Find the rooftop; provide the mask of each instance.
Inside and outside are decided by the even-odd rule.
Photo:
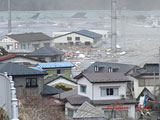
[[[127,77],[122,73],[114,72],[116,73],[111,72],[113,73],[106,73],[102,72],[104,73],[82,73],[79,75],[75,77],[75,79],[79,79],[83,77],[84,77],[92,83],[104,83],[119,82],[126,82],[130,81],[128,77]]]
[[[42,69],[45,68],[63,68],[74,67],[74,65],[70,62],[53,62],[51,63],[38,63],[38,64]]]
[[[44,85],[44,89],[42,93],[44,95],[53,95],[58,94],[64,92],[64,90],[59,89],[46,85]]]
[[[61,51],[54,48],[48,47],[41,47],[43,48],[38,48],[40,49],[36,50],[35,51],[28,54],[26,55],[32,57],[33,56],[37,56],[50,57],[58,55],[62,55],[65,53]]]
[[[31,68],[29,68],[23,65],[21,65],[14,63],[9,62],[9,63],[0,64],[0,73],[8,72],[6,73],[9,75],[16,76],[20,76],[24,75],[22,76],[27,75],[46,75],[47,73],[46,72],[42,72],[37,70],[35,70]]]
[[[16,34],[6,35],[9,37],[21,43],[22,42],[23,43],[24,41],[24,43],[36,41],[53,40],[51,39],[54,39],[49,36],[41,32],[34,33],[32,32],[33,33],[28,33]]]

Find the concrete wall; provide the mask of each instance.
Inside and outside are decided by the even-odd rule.
[[[32,94],[40,95],[43,89],[43,85],[44,81],[43,80],[43,76],[14,76],[15,87],[17,91],[17,97],[20,97],[26,95],[34,95]],[[37,78],[37,81],[38,87],[37,87],[29,88],[31,87],[26,88],[26,78]]]

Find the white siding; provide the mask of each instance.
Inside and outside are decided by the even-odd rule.
[[[74,83],[63,78],[59,78],[59,79],[53,81],[47,84],[47,85],[52,86],[57,84],[62,83],[70,85],[76,86],[78,85]]]
[[[85,36],[80,35],[75,33],[70,33],[72,34],[65,35],[54,39],[54,43],[68,43],[67,38],[68,37],[72,37],[72,42],[76,43],[74,42],[76,42],[75,37],[80,37],[80,41],[83,43],[87,42],[85,41],[90,41],[88,42],[93,43],[93,39]]]
[[[116,99],[120,99],[120,95],[124,95],[126,98],[126,92],[127,84],[125,83],[103,83],[99,84],[95,84],[93,85],[94,87],[94,92],[93,90],[94,95],[93,96],[93,100],[103,100]],[[118,87],[119,89],[119,95],[117,96],[101,96],[101,88],[102,86],[105,87],[103,86],[107,87],[107,85],[110,89],[111,87],[112,86],[120,86]]]
[[[83,77],[84,78],[79,79],[78,82],[78,95],[80,95],[88,97],[92,100],[92,83],[90,83],[87,79]],[[80,85],[86,85],[86,93],[84,93],[80,92]]]
[[[4,37],[0,39],[0,47],[1,45],[4,49],[8,50],[11,50],[18,49],[18,41],[15,40],[8,37]],[[11,45],[12,46],[11,49],[7,49],[7,45]]]

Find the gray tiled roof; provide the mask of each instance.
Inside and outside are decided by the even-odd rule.
[[[112,82],[126,82],[130,81],[128,77],[127,77],[122,73],[114,72],[110,73],[106,73],[102,72],[104,73],[82,73],[82,74],[75,77],[77,79],[84,77],[92,83],[106,83],[109,82],[107,83]]]
[[[95,66],[99,67],[103,67],[104,68],[100,71],[102,72],[108,72],[109,67],[117,69],[117,72],[120,72],[126,74],[131,70],[136,67],[136,65],[126,64],[116,63],[104,62],[100,62],[98,61],[96,62],[91,65],[86,69],[84,70],[85,74],[87,72],[91,73],[89,72],[95,72],[94,69]]]
[[[134,73],[130,74],[132,75],[130,76],[137,77],[141,75],[154,75],[155,72],[156,75],[159,74],[159,64],[157,63],[150,63],[152,64],[148,63],[144,65],[143,68],[141,68],[137,69]]]
[[[46,85],[44,85],[44,88],[42,94],[45,95],[53,95],[58,94],[64,92],[64,90],[59,89]]]
[[[50,57],[58,55],[62,55],[65,53],[61,51],[54,48],[48,47],[43,47],[39,49],[34,51],[34,52],[27,54],[27,56],[45,56]]]
[[[82,30],[74,32],[75,33],[86,36],[92,38],[96,39],[97,38],[101,38],[102,36],[102,35],[97,33],[86,30]]]
[[[89,103],[92,101],[87,97],[79,95],[74,95],[72,96],[66,98],[66,99],[70,104],[75,105],[80,105],[84,103],[86,101]]]
[[[9,62],[9,63],[0,64],[0,73],[8,72],[6,73],[9,75],[17,76],[24,75],[22,76],[27,75],[43,75],[48,74],[46,72],[42,72],[37,70],[35,70],[31,68],[29,68],[25,66],[14,63]]]
[[[84,102],[78,109],[74,117],[75,118],[98,118],[105,117],[104,114],[104,112],[103,111],[98,109],[92,105],[87,102]]]
[[[54,39],[49,36],[43,33],[39,32],[36,33],[30,33],[16,34],[6,35],[9,37],[15,40],[16,40],[21,43],[26,43],[36,41],[41,41],[50,40]]]

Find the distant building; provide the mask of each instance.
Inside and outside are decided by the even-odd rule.
[[[102,44],[102,35],[97,33],[86,30],[82,30],[78,31],[72,32],[66,34],[55,37],[54,38],[53,42],[55,47],[60,48],[75,47],[75,46],[78,47],[97,47]]]
[[[58,62],[63,61],[63,58],[64,52],[61,51],[54,48],[48,47],[43,47],[41,48],[36,50],[26,55],[26,56],[37,59],[42,60],[48,62]]]
[[[40,32],[36,32],[38,33],[29,33],[15,34],[7,35],[0,39],[0,45],[6,49],[7,50],[21,49],[32,50],[32,51],[42,47],[48,46],[46,47],[52,46],[52,39],[54,39],[45,34]]]

